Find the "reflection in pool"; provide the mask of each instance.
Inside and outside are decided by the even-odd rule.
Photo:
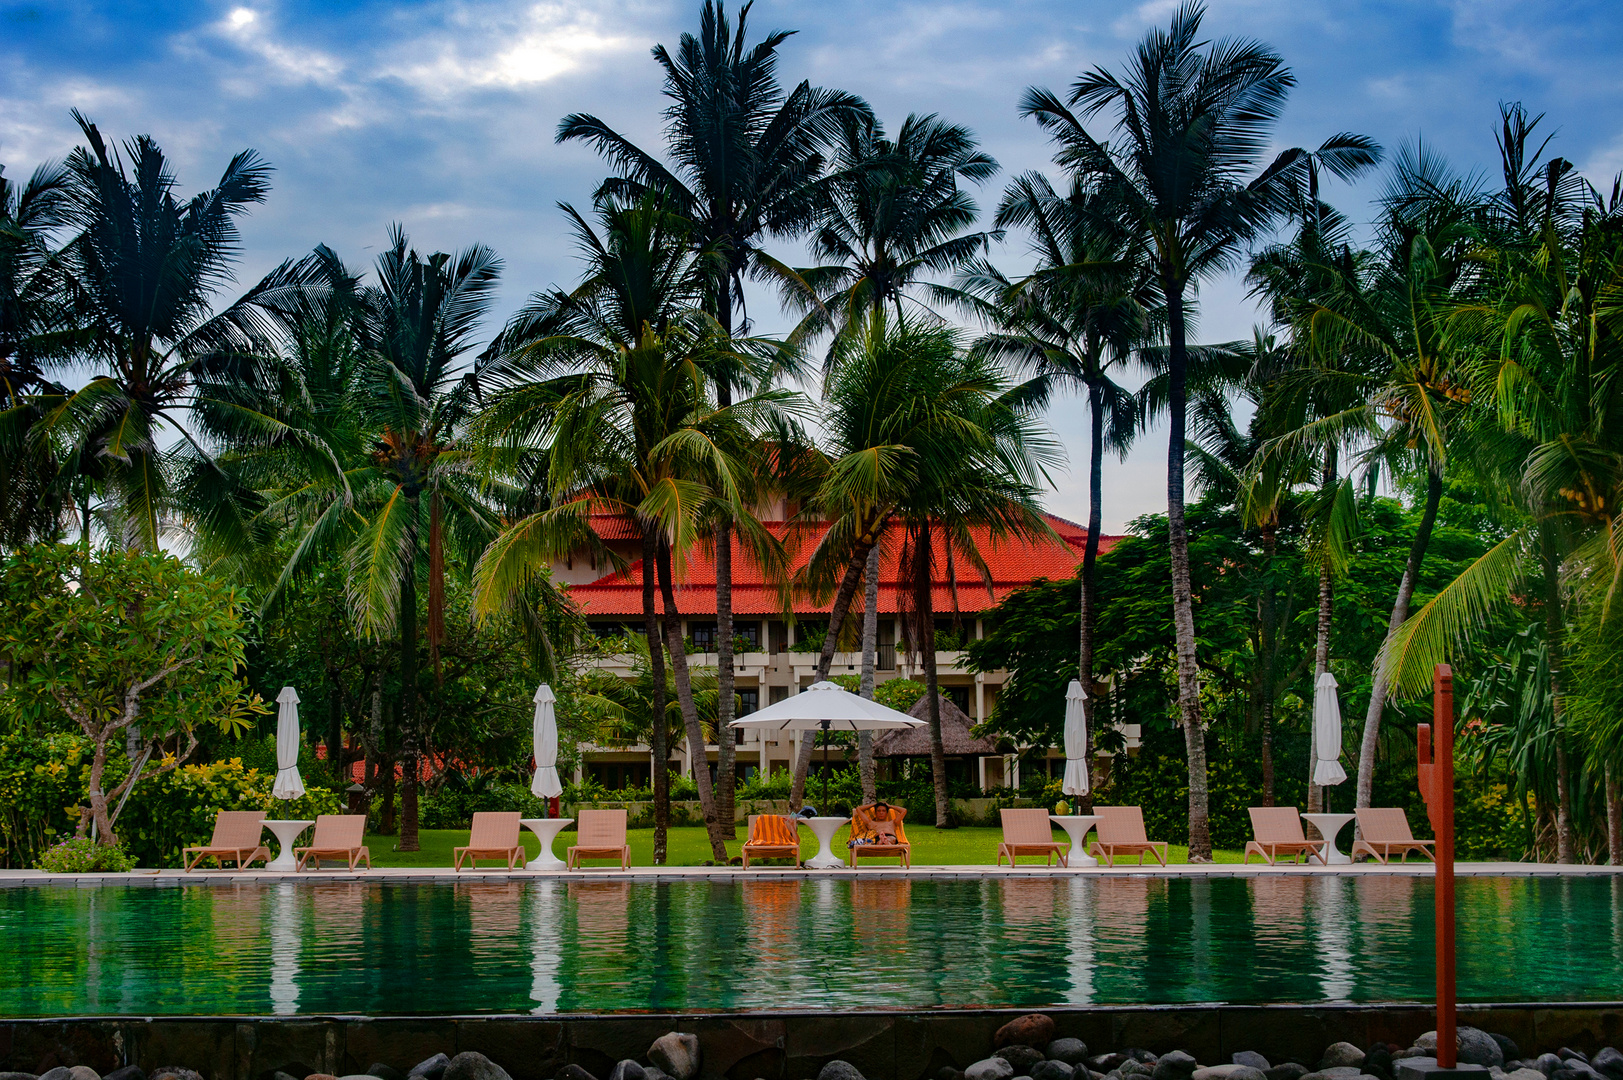
[[[89,888],[0,888],[0,1015],[424,1013],[1036,1006],[1126,1003],[1386,1001],[1426,999],[1432,988],[1431,880],[1410,876],[1108,877],[1059,875],[972,880],[860,879],[642,882],[542,880],[404,884],[344,882]],[[1461,1000],[1614,1000],[1623,986],[1623,877],[1463,877],[1458,884]]]

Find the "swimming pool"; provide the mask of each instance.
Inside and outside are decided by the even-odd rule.
[[[29,886],[0,890],[0,1016],[538,1013],[1191,1003],[1354,1002],[1421,1000],[1432,994],[1432,881],[1421,876],[1089,877],[1069,875],[972,880],[554,881],[427,883],[342,882],[79,888]],[[1623,877],[1469,877],[1458,880],[1459,993],[1461,1001],[1594,1001],[1623,999]]]

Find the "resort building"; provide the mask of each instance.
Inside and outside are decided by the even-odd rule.
[[[1048,515],[1055,539],[992,541],[983,529],[976,538],[991,578],[937,551],[933,600],[937,626],[936,661],[942,697],[952,705],[955,752],[949,766],[954,774],[986,790],[1019,783],[1017,758],[959,729],[988,718],[1008,673],[970,671],[962,645],[985,633],[985,616],[1013,591],[1038,580],[1073,577],[1083,556],[1087,530],[1065,519]],[[732,560],[736,687],[740,716],[799,692],[813,681],[832,603],[797,590],[790,599],[794,618],[786,617],[783,594],[735,539]],[[643,571],[640,538],[631,519],[599,515],[592,524],[625,568],[615,572],[592,558],[567,560],[553,566],[555,580],[568,586],[594,634],[605,640],[643,631]],[[674,591],[693,665],[716,666],[716,578],[714,552],[701,547],[689,553]],[[922,658],[902,645],[901,615],[908,586],[900,579],[897,548],[893,544],[881,554],[875,682],[901,678],[924,682]],[[610,788],[648,784],[653,766],[649,746],[584,746],[575,780],[587,774]],[[751,731],[740,732],[739,776],[792,766],[801,734]],[[800,572],[828,528],[826,522],[767,522],[790,554],[793,571]],[[860,644],[851,651],[835,653],[831,676],[861,674]],[[685,742],[672,748],[671,766],[691,775],[694,764]],[[599,660],[601,666],[630,677],[634,658],[621,654]],[[846,624],[855,642],[863,615],[860,592]],[[1110,550],[1119,537],[1100,536],[1100,553]],[[892,762],[906,756],[904,742],[889,752]],[[713,772],[719,748],[711,744],[706,753]],[[1124,733],[1136,747],[1136,724]],[[1062,770],[1063,753],[1051,751]]]

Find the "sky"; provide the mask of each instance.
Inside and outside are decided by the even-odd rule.
[[[478,241],[498,250],[506,269],[488,333],[531,292],[575,279],[578,268],[557,202],[586,205],[606,168],[586,146],[554,144],[557,120],[571,112],[593,112],[646,148],[661,143],[661,77],[648,49],[697,28],[699,0],[597,0],[571,3],[229,2],[0,2],[0,163],[15,180],[70,151],[80,138],[69,111],[77,107],[113,139],[149,133],[173,159],[183,193],[211,187],[234,152],[251,146],[275,166],[271,197],[245,221],[238,279],[244,288],[277,264],[326,242],[356,268],[371,264],[392,223],[402,223],[420,250],[454,250]],[[1203,28],[1209,36],[1260,38],[1281,53],[1298,82],[1276,133],[1277,148],[1316,145],[1338,131],[1358,132],[1390,149],[1419,137],[1464,172],[1496,173],[1498,102],[1521,101],[1557,136],[1551,147],[1608,192],[1623,164],[1623,25],[1614,3],[1579,0],[1213,0]],[[1051,147],[1015,106],[1028,85],[1064,90],[1081,73],[1098,65],[1118,70],[1146,29],[1169,22],[1176,1],[1039,0],[910,2],[758,0],[750,13],[751,41],[773,28],[798,31],[780,48],[780,74],[862,95],[892,131],[911,113],[933,113],[972,128],[1003,171],[975,194],[988,217],[1009,177],[1051,167]],[[1107,532],[1165,507],[1165,432],[1151,429],[1124,460],[1105,463],[1104,520]],[[1072,458],[1046,502],[1055,513],[1086,520],[1086,420],[1078,398],[1057,399],[1047,419]],[[1247,339],[1260,317],[1237,273],[1201,284],[1196,340]],[[1357,224],[1369,222],[1381,176],[1324,192]],[[1013,273],[1026,264],[1025,244],[1013,234],[990,254]],[[783,330],[788,321],[762,296],[749,311],[760,332]],[[801,263],[797,244],[783,242],[782,257]]]

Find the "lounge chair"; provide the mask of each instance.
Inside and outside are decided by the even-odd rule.
[[[1417,851],[1435,862],[1433,851],[1434,841],[1414,838],[1404,810],[1400,807],[1356,809],[1356,815],[1359,835],[1350,852],[1351,858],[1357,858],[1361,853],[1369,855],[1384,864],[1392,854],[1400,854],[1400,861],[1406,862],[1409,851]]]
[[[1137,854],[1140,867],[1145,853],[1152,854],[1164,868],[1167,862],[1167,845],[1163,842],[1152,842],[1147,839],[1141,809],[1137,806],[1096,806],[1094,811],[1098,818],[1096,840],[1089,847],[1089,853],[1102,858],[1107,866],[1113,866],[1116,854]]]
[[[748,837],[742,848],[743,868],[748,869],[752,855],[757,859],[770,858],[788,858],[800,866],[798,827],[792,820],[782,815],[751,815],[748,819]]]
[[[849,865],[855,867],[860,857],[899,858],[903,867],[910,867],[910,846],[902,824],[906,814],[905,808],[881,804],[854,807],[851,828],[853,841],[866,837],[873,838],[873,842],[852,843],[849,848]]]
[[[567,849],[566,863],[573,870],[581,859],[619,859],[622,871],[629,866],[629,847],[626,841],[627,818],[625,809],[584,809],[579,812],[577,826],[577,843]]]
[[[1249,811],[1255,837],[1245,845],[1243,862],[1248,863],[1253,852],[1261,857],[1270,865],[1274,865],[1279,857],[1288,855],[1294,857],[1295,862],[1300,863],[1304,855],[1316,855],[1324,863],[1328,847],[1328,840],[1310,841],[1305,837],[1300,816],[1296,807],[1250,807]]]
[[[212,837],[209,845],[183,848],[183,867],[188,871],[194,870],[204,858],[213,857],[223,870],[225,860],[234,860],[238,869],[243,869],[256,859],[269,862],[271,856],[267,847],[262,842],[264,810],[230,811],[220,810],[217,815]],[[192,853],[196,853],[196,857],[187,862]]]
[[[363,815],[318,815],[310,847],[294,849],[298,871],[303,871],[312,860],[319,871],[321,859],[347,861],[349,871],[354,871],[358,863],[364,859],[367,869],[371,869],[369,850],[364,843],[367,816]]]
[[[453,848],[454,869],[459,872],[465,858],[472,869],[477,869],[477,860],[481,858],[506,860],[508,871],[524,863],[526,854],[520,838],[520,812],[475,812],[472,819],[468,846]]]
[[[1048,810],[1040,808],[1006,808],[1000,810],[1003,838],[997,850],[997,865],[1001,866],[1001,859],[1007,854],[1012,868],[1018,855],[1044,855],[1045,866],[1050,865],[1052,857],[1057,856],[1061,867],[1066,867],[1069,844],[1054,841]]]

